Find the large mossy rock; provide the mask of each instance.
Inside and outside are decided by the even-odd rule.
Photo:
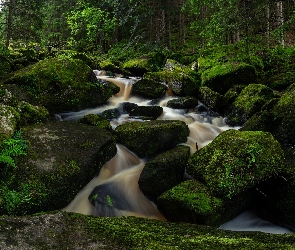
[[[234,197],[230,199],[226,198],[222,198],[212,195],[208,187],[196,180],[187,180],[167,191],[158,197],[157,204],[158,208],[169,221],[184,222],[206,225],[217,227],[232,219],[245,210],[249,205],[251,196],[247,193]]]
[[[27,155],[17,159],[15,168],[9,168],[8,171],[2,171],[1,180],[0,206],[2,214],[18,214],[16,215],[30,214],[43,211],[61,209],[68,205],[75,196],[99,171],[103,164],[112,158],[116,153],[116,147],[115,140],[109,132],[95,127],[83,124],[71,122],[52,122],[45,124],[32,125],[22,129],[22,136],[28,146],[28,151]]]
[[[264,130],[272,133],[275,138],[279,141],[285,153],[285,163],[291,168],[295,168],[295,125],[295,83],[288,88],[288,89],[281,97],[279,100],[275,99],[273,104],[269,105],[268,104],[269,108],[265,108],[263,111],[258,113],[247,121],[241,129],[241,130],[245,131],[250,130]]]
[[[256,75],[255,68],[249,64],[243,63],[239,63],[229,62],[224,64],[214,66],[204,71],[201,76],[202,80],[202,86],[208,87],[214,91],[223,94],[233,86],[237,84],[248,84],[252,83],[256,81]]]
[[[46,59],[15,72],[9,79],[4,82],[6,84],[16,84],[21,88],[12,87],[8,87],[18,99],[31,103],[32,105],[43,106],[51,112],[72,111],[77,111],[86,108],[98,106],[104,103],[114,94],[112,89],[103,84],[99,83],[90,67],[78,59],[53,58],[51,59]],[[25,96],[22,92],[26,92]]]
[[[135,153],[140,157],[151,156],[173,148],[180,143],[186,142],[187,138],[189,134],[189,129],[187,125],[182,121],[164,120],[156,120],[154,121],[136,122],[128,123],[118,126],[115,130],[115,134],[117,138],[117,142],[122,144]]]
[[[257,112],[261,110],[261,107],[274,97],[273,90],[268,87],[264,85],[258,84],[250,84],[244,88],[228,110],[225,113],[225,115],[229,121],[228,122],[233,125],[242,125],[253,115]]]
[[[211,110],[220,114],[223,115],[226,106],[226,102],[223,96],[207,87],[201,87],[199,90],[198,96],[199,100]]]
[[[127,249],[183,249],[190,250],[201,249],[210,250],[214,249],[225,250],[248,249],[263,250],[267,249],[280,250],[292,249],[295,248],[295,236],[292,234],[268,234],[260,232],[234,232],[221,230],[206,226],[181,223],[174,223],[134,217],[107,218],[88,216],[78,214],[62,212],[32,216],[16,217],[8,217],[0,218],[0,249],[6,249],[17,250],[40,249],[54,250],[57,249],[63,250],[70,249],[116,249],[120,250]]]
[[[133,84],[132,87],[132,94],[141,96],[145,98],[147,98],[156,99],[164,96],[166,92],[167,88],[166,86],[156,81],[144,79],[141,79]]]
[[[284,168],[284,154],[279,144],[270,133],[259,131],[239,131],[231,129],[224,132],[219,135],[209,144],[192,155],[188,163],[187,172],[196,179],[200,180],[206,184],[213,194],[223,197],[230,197],[248,190],[257,184],[269,178],[282,172]]]
[[[190,155],[190,148],[186,146],[181,145],[174,148],[163,153],[158,155],[151,160],[146,163],[142,171],[138,182],[140,190],[142,191],[145,196],[152,200],[156,200],[159,195],[172,188],[178,184],[183,181],[185,169],[187,163]]]
[[[159,72],[149,72],[144,75],[144,79],[147,79],[165,83],[173,92],[175,94],[179,96],[196,96],[199,88],[201,84],[201,80],[199,74],[195,71],[172,60],[168,59],[163,70]]]
[[[109,120],[108,120],[102,116],[94,114],[89,114],[77,120],[78,123],[88,124],[89,125],[94,126],[99,128],[108,130],[112,132],[112,128]]]

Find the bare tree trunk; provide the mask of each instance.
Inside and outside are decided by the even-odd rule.
[[[277,27],[281,27],[284,23],[283,8],[283,1],[278,1],[276,4],[276,13],[277,21],[276,19]],[[283,47],[285,42],[284,39],[284,33],[285,32],[281,31],[280,38],[280,42]]]
[[[15,0],[10,0],[8,4],[8,10],[7,25],[7,29],[6,44],[6,48],[8,48],[9,47],[12,31],[13,13],[14,5],[15,4]]]
[[[269,4],[267,4],[266,9],[266,17],[267,21],[266,34],[267,45],[269,48],[270,42],[270,8]]]

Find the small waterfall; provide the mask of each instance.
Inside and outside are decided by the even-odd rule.
[[[139,158],[123,146],[118,144],[117,147],[117,154],[102,167],[98,176],[94,177],[77,195],[73,201],[64,209],[66,211],[90,215],[105,216],[135,216],[165,220],[164,216],[158,211],[156,206],[143,195],[138,186],[138,180],[145,163],[144,160]],[[190,112],[180,109],[173,109],[166,107],[167,102],[175,97],[168,95],[157,104],[163,107],[163,114],[157,119],[166,120],[179,120],[183,121],[188,125],[190,132],[187,142],[182,144],[189,146],[192,153],[208,144],[223,131],[234,128],[225,124],[222,117],[212,117],[192,111]],[[106,105],[92,109],[87,109],[76,112],[65,113],[60,115],[63,120],[76,120],[88,114],[97,114],[107,109],[116,108],[121,103],[127,100],[138,105],[148,105],[149,100],[132,96],[131,93],[133,83],[139,79],[132,78],[130,79],[116,78],[111,78],[106,76],[102,76],[103,72],[96,71],[97,78],[106,80],[114,83],[120,87],[120,92],[111,98]],[[288,229],[282,228],[261,219],[256,216],[255,211],[246,211],[232,220],[219,227],[222,229],[238,231],[258,231],[276,233],[291,233]],[[112,120],[111,124],[113,128],[125,122],[131,122],[134,119],[125,114],[116,119]]]

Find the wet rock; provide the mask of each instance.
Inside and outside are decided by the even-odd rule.
[[[57,209],[61,209],[68,205],[75,196],[99,171],[103,164],[112,158],[116,153],[116,146],[115,141],[110,133],[104,130],[91,126],[74,122],[50,122],[45,124],[32,125],[22,129],[22,137],[26,142],[28,149],[27,155],[16,158],[16,168],[9,168],[5,175],[1,175],[0,208],[1,214],[21,215]]]
[[[154,155],[173,148],[178,144],[186,141],[189,134],[189,130],[187,125],[183,121],[161,120],[156,120],[154,121],[137,122],[127,123],[116,127],[115,132],[117,138],[117,142],[121,143],[129,149],[134,152],[140,157],[144,157]]]
[[[156,201],[157,197],[161,194],[170,189],[178,184],[183,181],[183,178],[187,162],[190,155],[190,148],[186,146],[178,146],[168,151],[158,155],[151,160],[146,163],[141,173],[138,183],[141,190],[150,200]]]
[[[156,81],[145,79],[141,79],[133,84],[132,89],[132,94],[141,96],[145,98],[147,98],[156,99],[164,96],[166,92],[167,87],[164,85]]]
[[[178,97],[180,98],[173,99],[168,101],[166,106],[175,109],[187,109],[192,108],[198,105],[198,100],[194,97]]]
[[[137,106],[139,107],[135,107],[129,112],[129,116],[132,117],[136,117],[145,120],[154,120],[158,118],[163,112],[163,108],[159,106]]]

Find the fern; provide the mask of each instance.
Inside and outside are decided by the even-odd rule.
[[[11,138],[4,140],[0,146],[0,163],[2,163],[8,166],[16,167],[14,157],[21,155],[26,155],[27,153],[27,146],[25,143],[25,139],[24,141],[21,137],[21,131],[17,131],[19,132],[16,132],[13,138]]]

